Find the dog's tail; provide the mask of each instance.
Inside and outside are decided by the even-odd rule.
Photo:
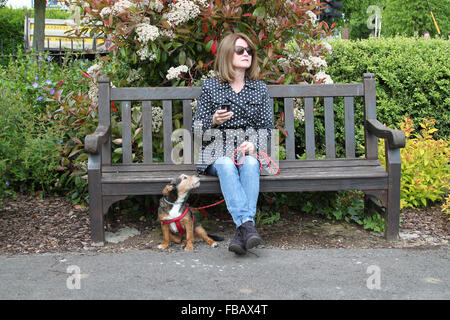
[[[223,237],[216,235],[212,234],[208,234],[208,238],[209,236],[212,240],[217,241],[223,241],[224,239]]]

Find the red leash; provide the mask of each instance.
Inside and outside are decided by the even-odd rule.
[[[224,201],[226,200],[224,199],[221,200],[213,204],[202,207],[192,208],[192,210],[198,210],[214,206],[219,204],[223,202]]]
[[[261,156],[259,154],[255,154],[258,159],[259,159],[260,165],[260,171],[262,168],[262,162],[261,155],[262,156],[264,157],[267,162],[268,166],[274,175],[278,175],[280,174],[280,170],[278,165],[276,164],[274,160],[269,157],[265,152],[260,152]],[[233,161],[236,166],[244,164],[245,160],[245,154],[244,147],[238,147],[233,153]],[[243,152],[242,153],[243,157],[242,163],[236,163],[235,158],[235,153],[239,151]],[[272,168],[271,162],[276,168],[275,172]]]

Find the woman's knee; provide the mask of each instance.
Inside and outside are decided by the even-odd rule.
[[[236,167],[231,158],[225,157],[220,157],[215,161],[214,165],[217,171],[221,172],[228,171],[232,171],[236,170]]]
[[[259,161],[256,157],[249,155],[248,157],[247,155],[244,164],[245,166],[252,167],[258,167],[259,169],[260,165]]]

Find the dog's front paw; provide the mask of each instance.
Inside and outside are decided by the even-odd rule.
[[[214,242],[209,245],[213,248],[219,247],[218,246],[217,242]]]
[[[168,248],[168,244],[163,243],[157,246],[157,248],[161,250],[164,250]]]
[[[194,250],[194,247],[192,243],[187,243],[184,249],[184,250],[188,250],[190,251]]]

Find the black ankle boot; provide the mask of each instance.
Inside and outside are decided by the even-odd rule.
[[[262,239],[259,235],[251,221],[248,221],[241,225],[242,232],[242,236],[245,246],[246,250],[253,248],[264,243]]]
[[[228,250],[233,252],[239,255],[243,255],[246,254],[245,242],[244,241],[242,235],[242,231],[241,227],[236,228],[236,232],[234,237],[231,241]]]

